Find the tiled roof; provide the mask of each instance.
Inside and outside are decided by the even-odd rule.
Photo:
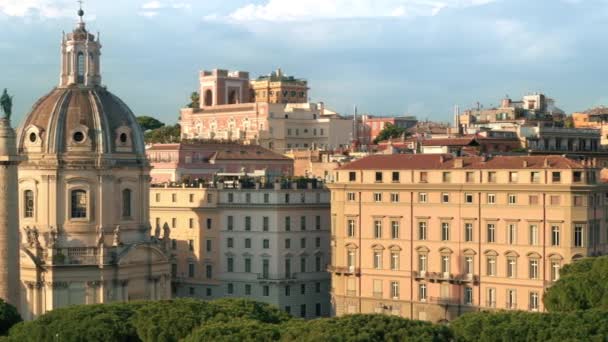
[[[211,158],[218,160],[236,160],[240,159],[247,160],[289,160],[292,159],[257,145],[246,145],[235,143],[220,143],[206,142],[204,143],[187,143],[165,144],[155,144],[149,147],[148,151],[178,151],[205,153]]]
[[[455,157],[450,154],[396,154],[392,155],[373,155],[354,161],[339,168],[339,170],[402,170],[463,169],[576,169],[587,167],[581,162],[577,161],[561,156],[503,156],[485,157],[481,156],[459,157]],[[462,160],[462,166],[457,166],[456,160]]]
[[[474,136],[469,138],[465,137],[463,138],[444,138],[426,139],[421,141],[421,146],[466,146],[476,144]]]

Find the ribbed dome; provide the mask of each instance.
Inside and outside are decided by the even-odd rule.
[[[123,155],[134,154],[139,158],[145,158],[143,135],[134,115],[125,103],[116,96],[99,86],[87,87],[72,85],[73,86],[56,88],[36,102],[18,130],[18,149],[20,153],[28,155],[46,154],[67,155],[73,154],[85,156],[97,157],[101,154]]]

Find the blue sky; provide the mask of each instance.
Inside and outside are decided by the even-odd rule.
[[[137,115],[152,115],[166,122],[176,122],[179,108],[188,102],[189,93],[197,88],[198,70],[220,68],[250,71],[252,75],[266,74],[279,67],[289,74],[308,79],[313,101],[323,101],[331,108],[342,113],[350,113],[354,104],[363,112],[385,115],[413,114],[421,119],[450,120],[454,104],[466,109],[478,101],[488,106],[496,103],[506,94],[516,99],[529,92],[541,91],[557,100],[557,105],[568,112],[608,103],[608,72],[606,34],[608,30],[608,0],[213,0],[85,0],[84,6],[89,30],[101,31],[103,80],[110,90],[126,101]],[[76,21],[76,0],[0,0],[0,88],[8,87],[15,97],[15,115],[19,120],[36,100],[58,83],[60,32],[72,30]]]

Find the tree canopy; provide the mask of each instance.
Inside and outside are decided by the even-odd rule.
[[[181,141],[181,128],[179,124],[171,126],[165,126],[149,131],[144,134],[144,138],[146,143],[173,143]]]
[[[591,309],[595,308],[608,309],[608,256],[583,258],[572,263],[565,265],[560,272],[560,279],[551,286],[544,296],[543,300],[545,305],[549,311],[570,311]]]
[[[186,106],[189,108],[199,108],[200,106],[200,94],[197,92],[192,92],[190,96],[190,100],[191,102]]]
[[[405,128],[399,127],[390,123],[386,123],[384,127],[377,136],[374,140],[374,144],[378,144],[381,141],[400,137],[404,135],[407,135],[407,132]]]
[[[22,321],[22,319],[16,308],[12,305],[6,302],[2,299],[0,299],[0,335],[6,335],[10,328],[14,325]]]
[[[138,116],[136,119],[139,124],[144,132],[147,131],[157,129],[164,126],[166,125],[162,122],[152,117],[148,116]]]

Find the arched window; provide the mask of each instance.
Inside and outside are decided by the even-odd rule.
[[[87,218],[87,195],[86,191],[82,190],[73,190],[71,193],[71,218]]]
[[[229,94],[228,103],[229,104],[236,104],[240,102],[237,90],[231,90]]]
[[[78,83],[84,83],[85,67],[85,57],[83,53],[79,51],[77,61],[77,71]]]
[[[212,106],[213,102],[212,96],[213,97],[212,91],[208,89],[208,90],[205,91],[204,100],[205,107],[206,106]]]
[[[24,198],[24,217],[27,218],[32,218],[34,213],[34,194],[32,190],[25,190],[23,200]]]
[[[131,217],[131,195],[132,193],[130,189],[124,189],[122,192],[122,216],[126,218]]]

